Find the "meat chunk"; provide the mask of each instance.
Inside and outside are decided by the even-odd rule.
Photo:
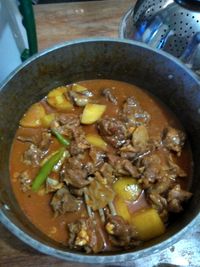
[[[41,160],[44,156],[46,153],[39,148],[35,145],[34,144],[30,144],[29,148],[24,152],[23,157],[23,162],[28,165],[37,166],[39,166]]]
[[[112,245],[120,247],[126,247],[130,245],[131,244],[131,240],[133,239],[137,240],[137,232],[132,229],[129,224],[127,224],[121,216],[115,215],[116,216],[111,216],[109,217],[105,227],[106,230],[109,235],[110,243],[111,241]]]
[[[114,172],[114,168],[109,164],[106,162],[101,166],[100,171],[101,175],[105,178],[107,179],[108,184],[112,184],[115,178]]]
[[[114,96],[112,90],[113,89],[107,88],[106,88],[102,90],[102,95],[105,96],[106,99],[116,105],[118,104],[117,99],[118,98]]]
[[[86,139],[86,137],[84,131],[79,127],[76,128],[73,128],[72,132],[73,134],[73,140],[71,141],[70,150],[70,154],[73,156],[80,154],[86,152],[84,151],[90,148],[90,145]]]
[[[163,132],[162,140],[165,147],[172,151],[177,152],[178,155],[180,155],[183,145],[184,147],[185,140],[186,138],[185,133],[180,130],[170,127],[166,128],[165,128]]]
[[[150,116],[147,112],[143,110],[139,103],[135,98],[136,97],[128,97],[123,106],[122,110],[120,114],[121,120],[125,122],[126,123],[128,127],[134,127],[140,125],[147,125],[150,120]]]
[[[50,204],[53,210],[56,214],[63,214],[67,212],[74,212],[79,210],[81,205],[81,201],[76,198],[72,195],[70,194],[69,190],[65,187],[64,187],[60,189],[54,194]]]
[[[68,92],[69,97],[73,102],[74,104],[80,107],[84,107],[85,105],[89,103],[89,97],[84,94],[84,90],[83,92],[76,92],[72,90],[71,90],[69,91]]]
[[[186,191],[181,189],[180,184],[177,184],[169,191],[167,200],[168,202],[168,210],[171,212],[177,213],[181,211],[182,211],[182,205],[181,207],[182,202],[183,202],[189,199],[192,195],[192,193]]]
[[[68,244],[71,249],[77,249],[86,251],[88,253],[97,253],[102,251],[104,246],[103,240],[99,231],[99,228],[96,222],[93,218],[89,219],[81,219],[78,221],[74,223],[68,224],[69,236]]]
[[[135,178],[139,178],[140,175],[136,167],[129,160],[121,158],[117,156],[110,154],[108,154],[109,163],[113,166],[114,170],[115,176],[130,176],[130,175]]]
[[[91,147],[90,150],[89,154],[92,159],[94,164],[96,165],[94,166],[99,166],[103,164],[106,156],[105,152],[94,147]]]
[[[124,144],[127,138],[127,131],[125,125],[120,121],[114,118],[109,118],[109,117],[101,119],[98,124],[98,129],[100,133],[100,134],[103,138],[107,142],[111,145],[116,148],[118,148]]]
[[[79,161],[76,157],[71,157],[73,158],[69,158],[63,166],[62,170],[61,171],[61,177],[64,182],[76,188],[81,188],[91,183],[92,179],[89,179],[89,175],[91,175],[93,171],[91,167],[88,168],[87,164],[84,164]]]
[[[25,172],[20,173],[18,177],[18,178],[20,182],[20,189],[23,191],[21,192],[26,192],[30,190],[31,188],[31,183],[32,181],[27,171],[23,171]]]

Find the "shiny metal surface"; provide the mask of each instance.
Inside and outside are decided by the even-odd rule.
[[[120,29],[120,37],[131,39],[143,42],[153,47],[167,51],[177,57],[180,57],[190,42],[191,38],[198,32],[200,31],[200,2],[196,0],[191,1],[185,0],[138,0],[133,10],[128,10],[128,12],[123,19]]]

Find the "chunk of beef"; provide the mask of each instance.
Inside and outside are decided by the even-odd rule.
[[[130,245],[131,244],[131,240],[133,239],[137,240],[137,232],[132,229],[129,224],[127,224],[121,216],[115,215],[116,216],[111,216],[109,217],[105,227],[107,232],[109,235],[110,243],[111,241],[112,245],[120,247],[126,247]]]
[[[26,192],[30,190],[31,188],[31,183],[32,181],[27,171],[23,171],[25,172],[20,173],[18,177],[18,178],[20,182],[20,189],[23,191],[21,192]]]
[[[85,132],[81,129],[83,128],[77,127],[72,130],[73,136],[73,140],[71,141],[70,150],[70,154],[73,156],[86,152],[84,151],[90,148],[90,145],[86,139]]]
[[[51,133],[45,132],[43,132],[42,135],[42,137],[41,141],[38,146],[39,146],[39,147],[42,151],[46,151],[48,150],[51,143],[52,137]]]
[[[114,173],[114,169],[109,163],[105,162],[101,167],[100,169],[100,173],[101,173],[103,177],[107,179],[108,184],[112,184],[115,178]]]
[[[66,187],[63,187],[57,191],[56,192],[53,196],[52,200],[51,200],[50,204],[53,210],[56,214],[63,214],[67,212],[74,212],[79,210],[81,205],[81,201],[76,198],[72,195],[71,195],[69,191]]]
[[[96,222],[93,218],[88,218],[90,219],[81,219],[74,223],[72,223],[68,224],[69,236],[68,244],[71,249],[77,249],[86,251],[88,253],[97,253],[102,251],[104,247],[104,243],[101,234],[100,236],[99,228]]]
[[[94,147],[91,147],[89,153],[90,157],[92,158],[93,162],[96,165],[94,166],[99,166],[103,164],[106,156],[105,152],[101,150]]]
[[[29,148],[24,152],[23,157],[23,162],[28,165],[37,166],[39,166],[41,160],[44,156],[47,153],[43,151],[35,145],[34,144],[30,144]]]
[[[93,174],[88,172],[90,171],[94,171],[90,168],[92,167],[88,168],[87,169],[87,165],[79,161],[76,157],[72,157],[67,160],[63,166],[61,172],[61,179],[68,184],[76,188],[81,188],[86,186],[91,183],[92,179],[90,179],[89,175]]]
[[[124,144],[127,138],[127,131],[125,125],[120,121],[114,118],[110,118],[108,117],[101,119],[98,123],[98,129],[100,133],[100,134],[103,138],[107,142],[111,145],[116,148],[118,148]]]
[[[108,154],[109,163],[111,164],[114,169],[115,175],[115,176],[119,176],[117,177],[124,175],[122,176],[130,175],[135,178],[139,178],[140,174],[135,166],[129,160],[121,158],[117,156],[110,154]]]
[[[86,189],[86,191],[85,191],[89,199],[87,204],[95,211],[105,207],[107,206],[109,202],[112,202],[115,196],[115,194],[113,190],[109,184],[107,183],[107,179],[101,176],[102,175],[98,172],[95,173],[95,178]]]
[[[152,193],[149,195],[149,199],[153,207],[158,210],[159,213],[163,212],[162,211],[167,209],[167,202],[166,198],[162,197],[160,194],[156,193]]]
[[[150,116],[147,112],[143,110],[139,103],[135,98],[136,97],[128,97],[123,105],[122,112],[121,110],[120,116],[123,122],[124,121],[127,125],[129,127],[141,125],[147,125],[150,120]]]
[[[102,95],[105,96],[106,99],[116,105],[118,104],[117,99],[117,97],[113,95],[112,89],[108,88],[106,88],[102,90]]]
[[[185,133],[183,131],[170,127],[164,129],[162,139],[164,146],[168,149],[178,153],[179,155],[181,152],[182,148],[184,145],[186,137]]]
[[[186,191],[181,189],[180,184],[177,184],[169,191],[167,200],[168,202],[168,210],[171,212],[177,213],[181,211],[182,211],[182,202],[187,201],[192,195],[192,193]]]

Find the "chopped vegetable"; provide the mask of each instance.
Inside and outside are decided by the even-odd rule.
[[[55,129],[51,129],[52,132],[56,137],[61,144],[65,146],[69,146],[70,145],[70,141],[66,138],[62,136],[64,135],[62,135]]]
[[[136,229],[141,240],[149,240],[158,236],[159,236],[165,232],[165,227],[160,217],[155,209],[151,208],[152,209],[145,209],[141,210],[134,214],[132,214],[131,222],[135,229]]]
[[[38,174],[34,180],[32,184],[32,190],[34,191],[38,191],[43,183],[45,182],[48,176],[51,172],[53,168],[58,162],[62,157],[64,153],[65,149],[66,148],[61,148],[61,149],[45,162],[45,163],[40,170]]]
[[[42,104],[40,103],[36,103],[32,105],[24,115],[20,121],[20,125],[24,127],[33,127],[35,128],[41,126],[41,120],[46,114],[45,110]]]
[[[122,218],[123,216],[123,219],[129,222],[130,222],[131,218],[131,215],[130,214],[127,206],[125,200],[119,197],[116,197],[114,201],[116,211],[117,215],[121,216]]]
[[[85,107],[83,111],[83,113],[81,119],[81,123],[84,124],[91,124],[95,122],[100,119],[103,114],[104,113],[106,109],[106,105],[96,104],[88,103]]]
[[[63,94],[67,92],[68,88],[64,86],[60,86],[62,87],[58,87],[49,92],[48,96],[47,97],[47,102],[53,107],[59,110],[65,111],[70,110],[73,108],[72,102],[71,104],[70,101],[65,98],[67,97]]]
[[[135,179],[131,178],[122,178],[115,182],[113,186],[114,190],[119,197],[125,200],[132,201],[138,200],[137,199],[141,193],[141,189],[139,185],[137,183]]]
[[[140,147],[138,148],[144,149],[146,146],[149,140],[149,136],[148,131],[146,127],[142,125],[141,125],[137,127],[134,131],[132,135],[132,142],[135,147]]]
[[[46,114],[42,119],[41,117],[41,122],[42,126],[46,127],[50,127],[51,124],[54,119],[55,121],[55,113],[49,113],[51,114]]]
[[[76,92],[83,92],[89,90],[87,88],[81,85],[74,83],[72,86],[72,90]]]
[[[86,136],[86,140],[92,145],[94,146],[102,149],[105,150],[107,149],[107,143],[102,139],[100,135],[96,134],[87,134]]]

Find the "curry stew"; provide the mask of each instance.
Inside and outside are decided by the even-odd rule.
[[[122,249],[132,249],[144,242],[163,234],[167,228],[171,214],[183,211],[184,204],[192,195],[188,190],[192,169],[192,157],[186,136],[180,124],[174,115],[162,104],[150,94],[133,85],[122,82],[110,80],[90,80],[68,85],[64,85],[50,91],[45,98],[31,106],[21,119],[14,139],[10,157],[10,172],[13,189],[21,209],[35,226],[51,238],[64,244],[71,249],[93,253],[97,253]]]

